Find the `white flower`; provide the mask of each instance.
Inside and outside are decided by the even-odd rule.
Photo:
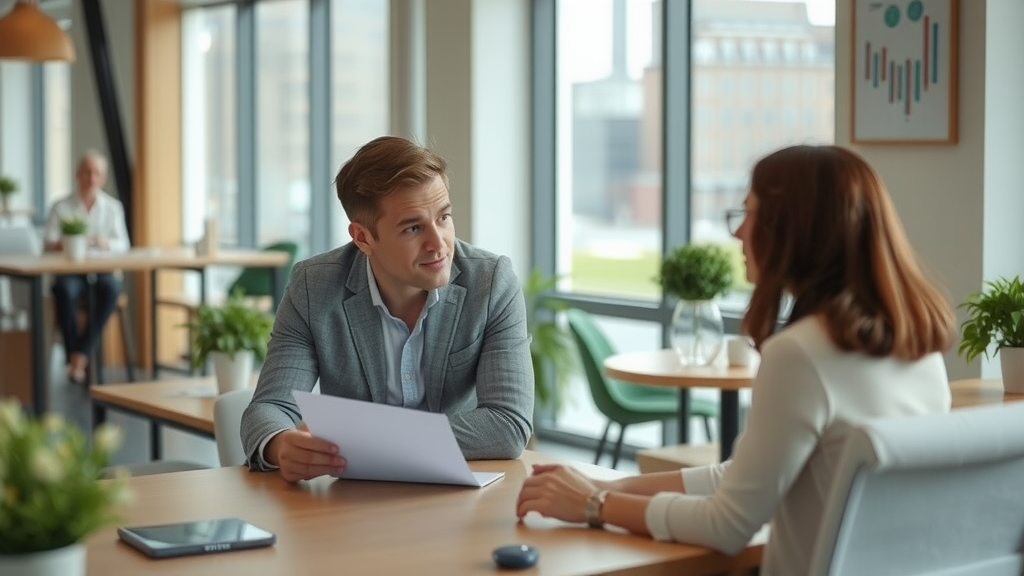
[[[64,429],[65,423],[65,419],[60,414],[54,413],[48,413],[43,416],[41,423],[44,431],[50,434],[60,432]]]
[[[108,454],[112,453],[120,447],[123,439],[123,434],[119,428],[110,424],[104,423],[99,426],[94,433],[94,441],[97,449]]]
[[[65,468],[63,463],[54,451],[48,448],[41,447],[32,453],[30,462],[31,470],[35,478],[44,483],[51,483],[60,480],[65,475]]]

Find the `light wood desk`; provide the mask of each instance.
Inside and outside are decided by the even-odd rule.
[[[43,279],[45,275],[104,273],[116,271],[150,272],[152,286],[156,287],[156,274],[161,269],[193,270],[203,276],[207,267],[218,265],[236,265],[252,267],[266,267],[273,270],[274,304],[278,303],[284,288],[284,279],[279,272],[280,267],[287,264],[289,256],[285,252],[248,249],[237,250],[221,249],[213,255],[197,256],[192,249],[139,247],[125,253],[96,255],[79,262],[70,261],[61,253],[51,252],[36,256],[20,255],[0,255],[0,274],[29,283],[31,297],[33,409],[37,414],[45,413],[47,406],[44,368],[43,291]],[[156,352],[156,327],[152,323],[151,344],[154,361]],[[154,313],[156,302],[156,291],[151,289],[149,312]],[[205,288],[201,288],[201,300],[205,302]],[[201,279],[200,286],[204,287],[206,282]]]
[[[596,574],[662,574],[710,575],[759,565],[763,546],[755,543],[733,558],[698,546],[655,542],[648,538],[568,524],[530,514],[520,526],[515,517],[515,499],[531,464],[554,460],[528,451],[519,460],[470,462],[474,471],[505,471],[505,478],[483,489],[423,484],[337,480],[325,477],[290,485],[273,473],[254,473],[235,467],[136,477],[127,479],[135,500],[120,511],[120,525],[146,525],[227,516],[238,516],[277,534],[277,543],[270,548],[158,560],[152,560],[118,541],[114,526],[98,531],[86,539],[88,574],[187,574],[191,576],[325,574],[394,575],[398,574],[491,575],[508,573],[494,566],[490,556],[493,547],[515,543],[535,545],[541,554],[536,567],[517,573],[562,576]],[[622,474],[612,470],[579,464],[586,473],[607,478]]]
[[[1001,379],[988,379],[971,378],[950,381],[950,385],[953,409],[1009,402],[1024,401],[1024,394],[1016,393],[1008,393],[1004,391]]]
[[[217,389],[214,377],[184,377],[177,379],[148,382],[91,386],[89,392],[95,408],[100,410],[113,409],[150,420],[150,451],[152,460],[160,459],[162,455],[160,428],[166,426],[208,438],[214,438],[214,405]]]
[[[747,367],[733,367],[715,364],[708,366],[682,366],[674,349],[614,354],[604,361],[604,369],[607,375],[628,382],[685,389],[697,387],[717,388],[720,392],[719,442],[721,462],[727,460],[731,453],[732,446],[739,432],[739,389],[749,388],[757,372],[757,364]],[[687,443],[690,412],[688,394],[680,393],[679,429],[680,443]]]

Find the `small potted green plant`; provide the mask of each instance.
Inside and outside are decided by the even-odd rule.
[[[970,294],[959,307],[967,312],[969,318],[961,325],[961,340],[957,352],[969,363],[983,353],[988,359],[992,344],[1000,357],[1004,389],[1011,392],[1024,392],[1024,284],[1018,276],[1011,278],[999,278],[985,283],[987,289]]]
[[[198,308],[195,319],[187,325],[190,330],[192,343],[191,362],[193,368],[200,368],[209,357],[213,362],[219,393],[249,387],[255,361],[265,359],[273,321],[269,315],[247,304],[239,291],[231,295],[222,306],[204,305]]]
[[[0,206],[3,212],[10,212],[10,198],[19,188],[17,181],[10,177],[6,176],[0,176]]]
[[[62,244],[65,255],[70,259],[74,261],[79,261],[84,260],[87,250],[87,241],[88,221],[84,216],[77,214],[72,214],[63,217],[60,221],[60,228],[62,236]]]
[[[36,419],[27,416],[17,401],[10,399],[0,402],[0,550],[0,574],[85,574],[85,546],[82,540],[95,530],[117,521],[115,506],[125,503],[129,495],[120,474],[106,480],[100,479],[110,456],[121,444],[121,431],[110,424],[102,424],[95,429],[91,443],[79,429],[53,413]]]
[[[721,349],[724,339],[724,326],[721,314],[715,299],[727,292],[733,283],[733,266],[728,252],[720,246],[709,244],[689,244],[672,249],[662,260],[657,280],[664,292],[679,299],[673,311],[670,339],[683,365],[707,365],[714,361]]]
[[[561,408],[571,375],[578,369],[578,355],[572,336],[566,327],[558,322],[557,313],[567,309],[568,305],[563,301],[550,298],[548,294],[557,284],[558,276],[547,276],[535,268],[522,285],[526,304],[528,331],[531,337],[530,349],[534,372],[536,404],[542,408],[551,408],[556,412]]]

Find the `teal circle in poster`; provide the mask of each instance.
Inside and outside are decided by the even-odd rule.
[[[898,7],[894,5],[890,5],[885,11],[884,16],[885,22],[887,26],[891,28],[895,28],[898,24],[900,20],[900,11]]]
[[[914,0],[909,3],[907,10],[907,16],[909,20],[915,22],[919,21],[923,13],[923,2],[920,0]]]

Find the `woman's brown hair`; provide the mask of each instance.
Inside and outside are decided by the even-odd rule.
[[[350,221],[362,224],[376,237],[376,223],[380,216],[379,200],[401,188],[425,184],[440,175],[447,189],[448,181],[446,160],[435,153],[404,138],[392,136],[381,136],[362,146],[351,159],[346,162],[339,171],[334,182],[338,197]]]
[[[751,193],[758,199],[749,241],[759,274],[742,327],[759,345],[773,333],[784,291],[795,298],[790,323],[808,315],[819,315],[835,345],[842,350],[914,360],[928,353],[947,349],[952,343],[957,319],[946,296],[927,279],[916,259],[881,178],[860,155],[836,146],[794,146],[772,153],[756,163],[751,176]]]

